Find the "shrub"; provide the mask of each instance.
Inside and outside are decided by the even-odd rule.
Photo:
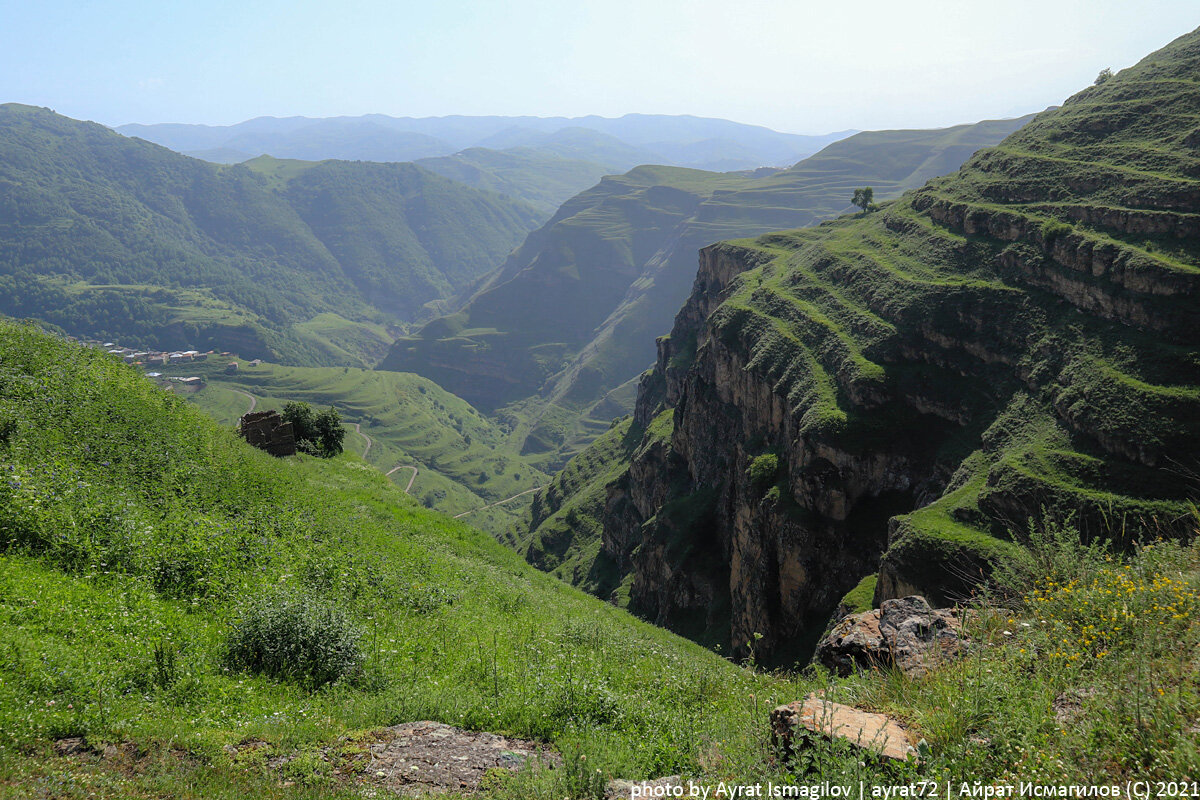
[[[757,456],[753,459],[747,471],[750,482],[755,489],[762,491],[774,483],[778,475],[780,462],[778,456],[772,453],[768,453]]]
[[[344,613],[327,602],[316,598],[275,597],[262,598],[249,604],[231,630],[226,646],[226,662],[231,668],[261,674],[272,678],[298,680],[318,686],[358,674],[365,660],[360,647],[361,631]]]
[[[315,413],[309,404],[302,402],[290,402],[285,405],[281,415],[284,420],[291,423],[298,450],[302,452],[321,457],[333,457],[343,452],[343,444],[345,433],[340,421],[340,416],[335,408],[331,407],[323,412]]]
[[[1011,558],[1001,563],[992,575],[993,586],[1004,596],[1022,595],[1031,591],[1043,581],[1062,583],[1085,580],[1096,574],[1105,561],[1107,549],[1101,541],[1085,543],[1078,530],[1070,521],[1062,522],[1046,516],[1040,523],[1030,520],[1026,534],[1016,536],[1025,546]]]
[[[1069,224],[1056,220],[1048,220],[1041,225],[1041,232],[1046,246],[1050,246],[1060,237],[1070,233],[1073,229]]]

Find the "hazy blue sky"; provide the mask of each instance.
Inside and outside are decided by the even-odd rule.
[[[110,124],[169,121],[226,124],[257,116],[509,114],[618,116],[628,112],[711,115],[807,134],[854,128],[930,127],[1039,110],[1083,88],[1103,67],[1122,68],[1200,24],[1198,0],[913,0],[812,2],[808,0],[427,0],[421,2],[370,0],[241,0],[235,2],[0,0],[0,100],[48,106],[63,114]]]

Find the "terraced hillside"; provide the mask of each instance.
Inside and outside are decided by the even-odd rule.
[[[140,347],[222,349],[307,363],[375,363],[395,335],[396,326],[412,320],[426,303],[445,299],[496,267],[537,221],[540,215],[524,203],[456,183],[412,165],[335,162],[223,167],[188,158],[148,142],[126,138],[100,125],[72,120],[43,109],[11,104],[0,106],[0,313],[39,318],[75,335],[105,337]]]
[[[168,374],[203,376],[207,384],[198,392],[182,395],[210,413],[222,425],[233,426],[254,400],[256,409],[281,408],[288,401],[303,401],[320,408],[335,406],[348,428],[345,445],[383,472],[424,506],[462,519],[481,529],[497,533],[507,530],[533,497],[522,494],[547,483],[550,478],[507,449],[505,432],[462,400],[429,381],[416,375],[346,367],[306,368],[263,363],[253,366],[243,362],[235,374],[225,374],[225,359],[168,368]]]
[[[641,383],[633,428],[644,432],[630,454],[603,452],[575,471],[574,484],[606,486],[599,522],[608,588],[626,584],[630,607],[650,619],[705,640],[729,642],[741,653],[753,639],[755,655],[785,661],[805,652],[845,592],[878,571],[875,601],[919,592],[940,603],[963,597],[1034,528],[1067,524],[1127,547],[1133,537],[1174,536],[1190,531],[1200,490],[1200,169],[1200,32],[1194,32],[1034,120],[997,146],[977,153],[959,170],[866,215],[706,248],[691,296],[658,346],[657,366]],[[563,554],[585,576],[588,542],[562,542],[562,520],[570,505],[550,494],[536,501],[528,555]]]
[[[1022,124],[1022,120],[1004,120],[930,131],[889,131],[859,134],[834,144],[788,170],[747,173],[714,173],[662,167],[640,167],[622,176],[610,177],[566,203],[546,226],[532,234],[461,312],[433,321],[413,335],[398,340],[382,367],[425,374],[486,411],[508,404],[516,445],[555,466],[605,429],[612,418],[632,408],[633,381],[654,358],[653,339],[670,329],[670,316],[685,299],[695,274],[695,253],[701,247],[724,238],[755,235],[786,226],[809,225],[847,210],[855,186],[873,185],[879,198],[893,197],[924,182],[931,173],[953,170],[979,147],[995,143]]]

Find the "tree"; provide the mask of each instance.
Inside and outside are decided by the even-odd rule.
[[[868,211],[871,207],[873,203],[873,187],[869,187],[855,188],[852,200],[852,204],[860,208],[864,212]]]
[[[343,452],[343,444],[345,432],[341,425],[340,416],[334,407],[316,414],[309,404],[304,402],[289,402],[283,407],[282,416],[284,420],[291,423],[298,451],[326,458],[335,456]]]
[[[1106,68],[1101,70],[1094,82],[1094,85],[1100,85],[1113,77],[1113,73],[1110,68]]]
[[[315,425],[322,457],[333,457],[343,452],[343,445],[345,430],[342,426],[339,414],[333,406],[317,415]]]

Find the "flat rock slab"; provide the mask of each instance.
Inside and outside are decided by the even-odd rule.
[[[559,757],[537,742],[515,739],[487,732],[468,731],[438,722],[424,721],[398,725],[378,730],[356,742],[365,751],[355,758],[362,784],[374,784],[406,796],[475,791],[488,770],[500,769],[516,770],[534,759],[557,763]]]
[[[771,724],[774,738],[786,753],[791,753],[813,734],[831,740],[841,740],[887,759],[904,760],[916,753],[913,738],[903,726],[885,715],[868,712],[849,706],[827,700],[816,694],[810,694],[803,702],[799,701],[777,707],[771,714]]]

